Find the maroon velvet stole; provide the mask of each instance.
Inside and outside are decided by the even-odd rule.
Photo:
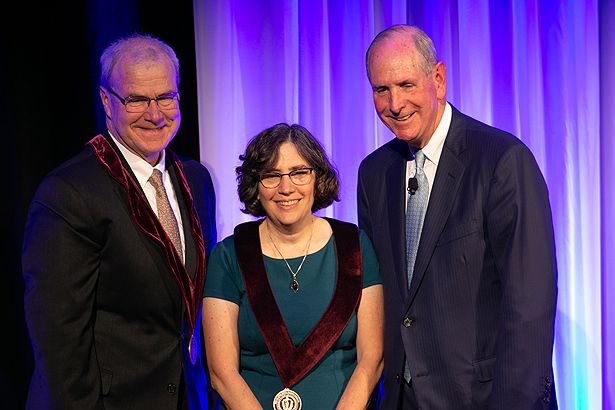
[[[192,195],[184,174],[182,163],[170,149],[166,150],[167,159],[170,160],[175,169],[181,192],[186,203],[190,218],[191,232],[196,250],[196,271],[192,280],[188,274],[176,250],[149,204],[144,194],[122,164],[121,160],[109,141],[99,134],[87,143],[92,146],[97,157],[110,176],[123,186],[126,194],[126,200],[129,205],[134,223],[142,232],[156,242],[163,250],[167,264],[172,275],[180,290],[186,310],[188,322],[194,335],[198,311],[200,307],[205,279],[205,250],[200,223],[194,205]]]
[[[332,299],[323,316],[305,340],[298,346],[294,345],[273,294],[267,275],[260,243],[258,226],[262,221],[249,222],[238,225],[234,232],[234,241],[238,260],[247,292],[248,299],[258,325],[284,386],[290,388],[303,378],[321,359],[340,336],[358,307],[362,289],[362,258],[358,230],[355,225],[329,218],[325,218],[331,225],[335,242],[337,255],[337,270],[338,274],[336,288]]]

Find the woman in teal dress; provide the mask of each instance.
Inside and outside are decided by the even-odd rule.
[[[278,124],[263,131],[250,141],[237,169],[238,191],[244,212],[260,218],[237,226],[234,233],[216,246],[209,258],[203,305],[203,320],[207,357],[211,382],[227,409],[343,410],[366,409],[382,371],[383,359],[383,292],[375,253],[368,237],[353,224],[316,216],[315,212],[338,200],[338,176],[321,146],[306,129],[298,125]]]

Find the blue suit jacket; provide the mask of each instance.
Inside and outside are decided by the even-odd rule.
[[[405,142],[395,139],[382,146],[363,160],[359,169],[358,188],[359,225],[368,235],[376,248],[384,283],[385,301],[385,360],[383,409],[397,409],[405,357],[409,358],[413,386],[420,408],[433,410],[468,409],[540,409],[553,407],[552,353],[556,294],[556,265],[552,222],[546,185],[533,156],[526,146],[514,136],[476,121],[453,108],[452,122],[444,144],[426,213],[411,285],[407,284],[405,248],[405,172],[409,149]]]

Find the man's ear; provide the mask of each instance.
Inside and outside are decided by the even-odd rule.
[[[104,87],[100,86],[99,89],[99,93],[103,107],[107,117],[111,116],[110,100],[108,92]]]
[[[446,97],[446,65],[442,62],[438,62],[434,68],[433,73],[433,80],[436,86],[436,91],[438,100],[444,100]]]

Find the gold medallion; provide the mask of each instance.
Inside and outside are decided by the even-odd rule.
[[[299,395],[294,391],[288,388],[284,388],[283,390],[276,394],[273,400],[273,410],[300,410],[302,405],[301,399]]]

